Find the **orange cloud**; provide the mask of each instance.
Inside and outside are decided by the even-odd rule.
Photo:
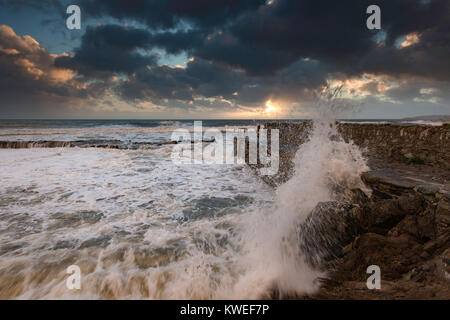
[[[417,33],[413,33],[406,35],[406,38],[400,45],[402,48],[410,46],[419,42],[420,40],[419,34]]]
[[[50,82],[55,84],[67,82],[74,78],[75,74],[72,70],[56,68],[54,64],[55,59],[68,54],[64,53],[59,55],[49,53],[45,48],[41,47],[38,41],[28,35],[20,36],[16,34],[12,28],[6,25],[0,25],[0,52],[6,55],[5,59],[8,59],[10,66],[15,65],[18,69],[13,71],[12,74],[20,75],[34,81]]]

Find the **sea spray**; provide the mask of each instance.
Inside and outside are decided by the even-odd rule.
[[[294,158],[294,173],[291,179],[277,188],[274,206],[270,209],[258,211],[246,215],[240,235],[242,250],[239,262],[244,271],[234,288],[233,298],[259,298],[292,296],[311,293],[318,289],[317,278],[323,274],[306,263],[305,254],[301,249],[298,236],[298,226],[302,224],[314,208],[322,201],[341,200],[342,194],[346,189],[359,188],[369,193],[360,178],[361,173],[369,169],[360,149],[351,142],[345,142],[337,131],[335,119],[345,114],[357,112],[358,107],[341,99],[343,86],[335,87],[325,86],[317,96],[310,112],[314,117],[307,141],[299,147]]]
[[[242,264],[246,264],[246,272],[239,281],[235,291],[241,293],[235,297],[259,298],[273,296],[280,297],[312,293],[317,289],[316,279],[322,274],[306,263],[304,254],[300,249],[296,232],[297,226],[302,223],[319,202],[340,199],[340,192],[346,188],[365,188],[359,176],[368,168],[360,150],[353,143],[347,143],[340,138],[335,126],[335,122],[331,120],[314,120],[308,141],[301,145],[294,158],[295,172],[290,180],[277,188],[275,205],[272,209],[265,212],[256,212],[249,215],[244,223],[245,227],[242,232],[243,254],[241,259]]]

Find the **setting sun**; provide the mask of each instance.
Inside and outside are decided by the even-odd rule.
[[[276,109],[276,108],[273,104],[271,100],[268,100],[265,105],[266,107],[265,112],[268,113],[274,112]]]

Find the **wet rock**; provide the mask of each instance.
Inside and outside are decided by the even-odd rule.
[[[440,257],[441,257],[442,261],[445,265],[446,271],[446,276],[450,281],[450,248],[448,249],[447,249],[442,253]]]
[[[399,175],[397,171],[390,169],[383,169],[362,173],[361,178],[365,183],[369,187],[373,190],[373,197],[381,199],[390,199],[410,193],[418,183],[406,177]]]
[[[434,216],[432,211],[428,210],[423,213],[416,215],[411,215],[406,217],[396,226],[390,230],[388,234],[394,236],[401,234],[407,234],[414,237],[418,242],[424,243],[436,237],[435,230]]]
[[[441,199],[438,204],[436,208],[436,213],[435,217],[436,229],[437,235],[440,236],[448,235],[450,232],[450,202],[447,201],[447,199]]]
[[[424,184],[422,184],[417,186],[413,189],[420,193],[427,195],[435,195],[440,189],[440,187],[436,185]]]
[[[306,261],[313,266],[320,267],[323,262],[342,256],[342,250],[358,233],[358,224],[351,211],[353,207],[352,205],[336,201],[322,202],[315,207],[304,222],[298,228],[297,233],[301,251],[305,256]]]
[[[158,143],[158,146],[167,145],[171,145],[178,144],[178,142],[176,141],[167,141],[169,142],[164,142]]]
[[[425,252],[432,253],[437,249],[437,242],[433,240],[429,241],[423,246],[423,249]]]
[[[435,221],[434,213],[432,209],[427,209],[427,210],[419,214],[417,218],[417,223],[419,231],[418,238],[421,241],[427,241],[427,240],[436,238],[436,234]]]
[[[384,199],[376,201],[373,201],[366,205],[360,215],[359,221],[362,228],[369,232],[385,235],[394,227],[398,225],[406,216],[418,214],[425,206],[424,200],[419,196],[402,196],[396,199]],[[407,218],[399,228],[403,231],[406,229],[413,228],[417,223],[416,219],[411,218]]]
[[[352,204],[361,206],[364,205],[369,201],[369,197],[367,196],[365,192],[360,189],[346,189],[342,191],[343,195],[342,201],[350,203]]]
[[[13,149],[36,148],[57,148],[70,147],[71,143],[67,141],[0,141],[0,149]]]

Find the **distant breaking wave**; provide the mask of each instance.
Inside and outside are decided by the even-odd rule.
[[[417,125],[434,126],[441,126],[445,124],[446,123],[450,123],[450,121],[446,122],[442,121],[438,121],[422,120],[416,120],[414,121],[403,121],[400,123],[404,124]]]
[[[77,141],[0,141],[0,149],[20,149],[43,148],[71,148],[75,147],[84,148],[101,148],[110,149],[133,150],[155,147],[164,145],[177,144],[177,141],[155,142],[126,142],[118,140],[81,140]]]
[[[143,149],[168,145],[178,144],[178,141],[150,142],[137,142],[117,140],[89,140],[67,141],[48,141],[42,140],[40,141],[0,141],[0,149],[20,149],[43,148],[72,148],[76,147],[83,148],[99,148],[110,149],[133,150]],[[208,143],[214,142],[214,139],[209,140],[205,139],[201,142]]]

